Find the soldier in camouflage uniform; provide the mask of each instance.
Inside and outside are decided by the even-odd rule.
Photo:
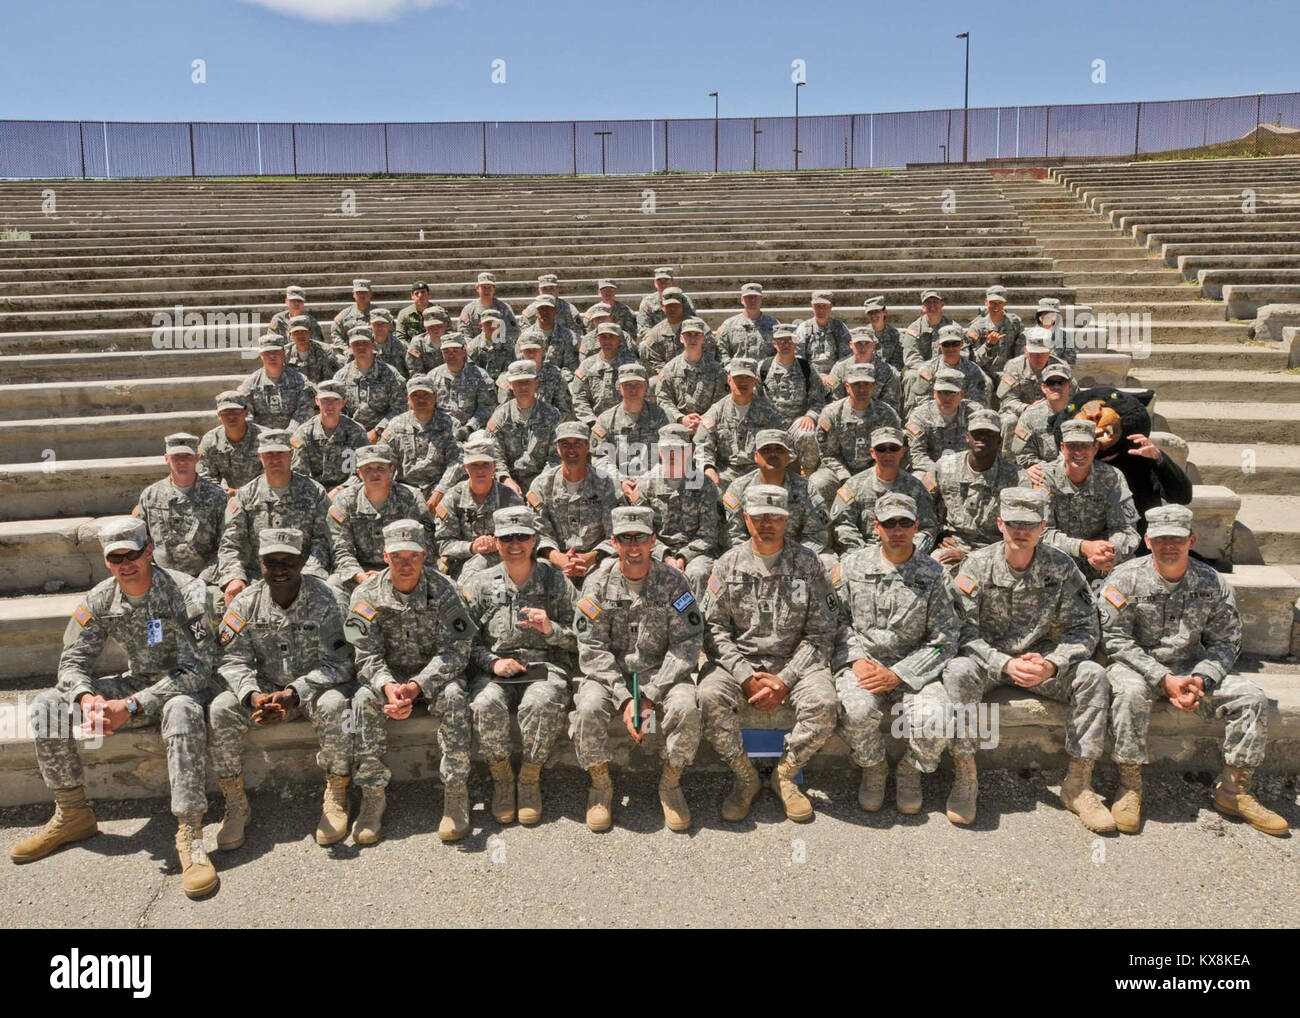
[[[795,330],[789,325],[777,325],[773,331],[773,341],[777,351],[775,357],[759,365],[759,377],[763,392],[777,409],[788,432],[793,447],[798,453],[801,472],[810,474],[819,464],[819,452],[816,434],[817,421],[824,407],[830,400],[820,375],[808,362],[796,356]]]
[[[636,315],[636,338],[639,340],[645,337],[653,327],[663,320],[662,295],[664,291],[675,286],[675,273],[672,267],[663,266],[655,269],[652,280],[655,291],[641,299]],[[682,294],[683,317],[691,317],[696,315],[696,311],[689,297]]]
[[[995,412],[981,408],[973,411],[968,418],[965,452],[951,452],[944,455],[934,467],[923,476],[922,483],[932,499],[941,530],[941,537],[933,552],[935,559],[950,570],[955,570],[971,551],[1001,540],[997,523],[1001,492],[1010,488],[1029,487],[1029,476],[1013,462],[1002,457],[999,422]]]
[[[388,364],[404,382],[409,372],[406,344],[393,335],[393,315],[383,307],[372,310],[369,326],[373,335],[374,353],[377,360]]]
[[[306,293],[303,287],[295,285],[286,286],[284,303],[286,307],[273,316],[268,326],[269,330],[278,334],[287,339],[291,338],[291,327],[295,318],[305,318],[307,323],[310,339],[324,346],[328,345],[326,338],[316,318],[306,310]]]
[[[794,335],[797,356],[808,362],[821,376],[824,383],[834,364],[850,356],[850,331],[844,322],[831,316],[833,304],[833,295],[830,291],[820,290],[812,292],[811,303],[813,317],[799,323]]]
[[[423,329],[421,334],[412,338],[407,347],[407,377],[429,373],[442,364],[441,342],[449,327],[450,317],[444,308],[436,305],[428,308],[422,313]]]
[[[598,353],[583,360],[574,373],[569,388],[575,418],[590,427],[598,416],[618,404],[621,398],[617,387],[618,371],[624,364],[637,363],[636,358],[622,349],[624,336],[619,327],[610,321],[597,326],[596,335],[600,349]]]
[[[717,354],[717,344],[700,319],[685,314],[685,296],[679,288],[669,286],[661,296],[664,318],[650,329],[637,345],[637,355],[651,377],[657,378],[668,363],[682,352],[681,333],[687,322],[698,323],[705,333],[703,348],[705,357],[716,360]]]
[[[1007,363],[1023,343],[1023,326],[1019,317],[1005,310],[1007,300],[1005,288],[999,285],[988,287],[985,296],[985,311],[972,320],[965,332],[968,354],[988,375],[995,378],[1004,371]]]
[[[544,296],[551,298],[555,312],[554,322],[569,331],[576,339],[581,333],[580,316],[573,304],[559,296],[558,276],[552,272],[538,276],[538,297],[526,307],[519,317],[521,332],[536,324],[539,319],[538,310]]]
[[[348,341],[353,360],[340,368],[333,379],[342,385],[351,417],[366,430],[368,440],[374,442],[392,418],[403,412],[405,404],[405,384],[403,378],[389,364],[377,359],[374,348],[373,335],[369,328],[358,328],[349,333]]]
[[[964,389],[966,397],[970,402],[984,406],[988,405],[988,378],[975,362],[961,354],[965,342],[961,330],[955,326],[945,326],[939,330],[936,340],[937,348],[935,356],[925,363],[905,373],[903,383],[903,415],[908,416],[921,403],[930,398],[934,380],[938,371],[944,368],[960,371],[965,379]]]
[[[356,467],[355,451],[368,443],[366,431],[356,421],[342,413],[347,393],[341,383],[331,378],[320,383],[316,389],[315,402],[319,412],[295,430],[290,440],[293,451],[291,465],[295,472],[305,474],[323,486],[332,499],[338,489],[352,478]]]
[[[998,525],[1005,539],[969,554],[955,580],[962,623],[959,655],[945,665],[943,682],[957,711],[958,727],[951,744],[956,773],[946,812],[954,824],[971,824],[975,817],[978,784],[974,757],[976,743],[974,719],[979,701],[994,687],[1007,684],[1068,705],[1065,747],[1071,761],[1060,791],[1062,803],[1095,833],[1114,832],[1116,823],[1091,786],[1092,769],[1104,750],[1109,696],[1105,669],[1091,659],[1099,638],[1097,611],[1084,578],[1067,555],[1039,543],[1045,526],[1046,494],[1030,488],[1008,488],[1001,492]]]
[[[847,371],[856,363],[871,363],[876,379],[875,399],[891,406],[901,417],[902,395],[902,375],[882,355],[878,355],[878,335],[868,327],[853,329],[850,336],[850,356],[837,362],[825,378],[829,380],[827,387],[829,400],[843,399],[847,394]]]
[[[775,709],[788,699],[795,711],[795,723],[770,783],[792,821],[812,819],[812,805],[799,790],[794,777],[833,733],[837,717],[837,701],[830,668],[839,605],[829,587],[826,574],[815,553],[784,538],[789,513],[785,488],[760,484],[748,488],[743,507],[751,539],[720,556],[708,581],[704,607],[706,621],[705,648],[708,659],[700,674],[699,695],[706,737],[737,777],[722,804],[722,819],[733,822],[744,820],[762,785],[742,743],[740,710],[746,703],[761,712]]]
[[[21,863],[40,859],[61,845],[89,838],[98,832],[95,815],[85,796],[83,772],[73,726],[90,735],[105,737],[143,722],[160,723],[171,790],[171,808],[178,821],[176,845],[182,868],[182,889],[189,898],[201,898],[218,888],[218,878],[203,846],[202,818],[207,806],[205,786],[207,745],[204,708],[218,690],[214,675],[216,644],[208,615],[206,589],[201,580],[153,565],[145,523],[131,518],[107,521],[98,534],[111,577],[97,584],[76,608],[64,634],[56,686],[39,694],[29,713],[38,767],[55,800],[55,814],[42,830],[11,847],[11,860]],[[122,674],[91,678],[95,663],[109,638],[125,651],[129,669]]]
[[[643,506],[620,506],[613,511],[611,540],[618,556],[602,563],[587,579],[574,618],[582,678],[570,717],[570,734],[579,763],[592,778],[585,821],[597,833],[611,827],[613,792],[610,776],[609,723],[619,714],[632,740],[640,745],[646,734],[662,730],[664,761],[659,787],[660,803],[670,831],[688,831],[692,818],[679,782],[683,771],[694,760],[702,729],[694,679],[703,639],[704,618],[682,572],[654,558],[653,510]]]
[[[410,344],[417,338],[425,335],[425,324],[424,315],[430,304],[430,289],[426,281],[420,280],[411,284],[411,294],[412,302],[398,313],[394,330],[396,337],[409,349]]]
[[[660,429],[669,422],[666,413],[656,404],[646,402],[648,383],[645,369],[637,362],[619,367],[618,385],[621,401],[599,415],[591,427],[594,458],[599,468],[607,468],[618,479],[626,496],[635,485],[636,479],[650,470],[656,461],[655,447]]]
[[[1047,528],[1042,541],[1068,554],[1090,582],[1099,580],[1119,564],[1132,557],[1140,546],[1136,526],[1139,516],[1127,481],[1117,467],[1094,461],[1099,449],[1093,420],[1075,418],[1062,422],[1062,459],[1044,466],[1042,483],[1049,496]]]
[[[695,436],[696,466],[712,480],[721,493],[740,475],[748,471],[753,460],[756,436],[760,430],[783,429],[780,413],[759,389],[757,363],[751,358],[736,357],[727,367],[729,393],[710,407],[701,418]]]
[[[684,425],[695,436],[705,412],[728,395],[727,372],[713,356],[706,353],[707,326],[698,317],[683,320],[679,340],[684,350],[668,361],[659,375],[656,388],[656,400],[672,422]]]
[[[452,576],[465,580],[471,575],[500,561],[496,539],[493,535],[493,514],[498,509],[522,504],[524,498],[496,478],[498,468],[495,444],[486,432],[477,432],[464,444],[462,465],[468,476],[451,487],[434,510],[436,544],[441,560],[438,566]]]
[[[744,310],[726,319],[715,332],[720,360],[726,367],[734,358],[747,358],[760,361],[773,357],[776,351],[773,342],[773,331],[778,324],[777,320],[761,311],[763,292],[761,284],[752,282],[741,285],[740,300]]]
[[[328,521],[329,500],[322,486],[305,475],[291,471],[290,432],[266,430],[259,437],[259,455],[265,472],[238,490],[228,502],[218,552],[217,584],[223,589],[227,606],[260,572],[256,537],[264,529],[297,529],[302,531],[310,556],[303,572],[325,579],[329,576],[332,559]]]
[[[543,362],[554,365],[570,377],[579,365],[578,337],[574,330],[557,320],[557,303],[554,297],[547,295],[538,298],[535,304],[536,322],[526,328],[522,334],[527,334],[542,341],[544,349]]]
[[[215,583],[217,551],[223,526],[227,497],[220,485],[197,476],[198,438],[185,432],[166,436],[164,459],[168,466],[169,476],[150,485],[143,490],[133,513],[145,523],[153,550],[153,561],[158,566],[195,576],[209,583]]]
[[[903,433],[895,427],[881,427],[871,433],[871,449],[874,462],[871,467],[849,478],[837,492],[830,510],[830,525],[835,547],[843,553],[877,543],[875,503],[885,494],[894,493],[907,496],[914,502],[917,522],[915,541],[918,551],[928,554],[938,541],[939,525],[930,495],[921,482],[900,467],[907,450]]]
[[[530,360],[517,360],[511,364],[505,376],[516,398],[501,405],[492,413],[485,429],[493,440],[498,466],[498,479],[522,496],[537,476],[548,466],[558,464],[554,438],[555,430],[563,418],[560,411],[550,404],[537,398],[538,380],[537,364]]]
[[[1049,363],[1043,370],[1041,389],[1044,398],[1030,405],[1020,416],[1012,432],[1010,443],[1011,458],[1027,471],[1034,483],[1042,483],[1044,465],[1060,458],[1060,451],[1049,423],[1052,417],[1069,403],[1077,389],[1070,366],[1064,363]]]
[[[455,439],[462,442],[474,431],[481,430],[496,407],[496,393],[494,383],[480,367],[467,361],[464,337],[459,334],[450,334],[443,337],[441,346],[444,362],[428,375],[437,397],[439,407],[453,419]]]
[[[263,366],[244,379],[237,389],[248,397],[252,419],[263,428],[279,429],[296,427],[311,416],[313,409],[313,389],[304,376],[295,369],[285,365],[284,340],[276,334],[268,333],[259,338],[258,349]]]
[[[578,350],[579,362],[597,354],[600,349],[596,332],[602,324],[619,324],[613,320],[611,308],[603,303],[598,303],[590,306],[582,317],[587,330],[578,339]],[[635,332],[624,331],[619,349],[621,354],[635,359],[637,355],[635,336]]]
[[[905,363],[902,337],[898,329],[894,326],[887,324],[887,305],[884,295],[866,297],[863,304],[869,327],[877,338],[877,353],[900,375],[904,371]]]
[[[537,545],[536,517],[526,505],[497,510],[492,520],[503,561],[474,575],[461,589],[478,632],[470,650],[470,703],[476,735],[494,781],[491,812],[498,823],[509,824],[517,817],[525,826],[540,822],[542,811],[540,774],[564,725],[571,678],[576,670],[576,643],[572,623],[578,598],[576,590],[556,567],[532,557]],[[516,708],[523,747],[517,787],[512,765],[510,709]]]
[[[944,313],[944,301],[938,290],[928,289],[921,294],[921,304],[923,312],[901,335],[903,358],[902,370],[916,369],[935,356],[934,344],[940,329],[957,324]]]
[[[1066,337],[1060,317],[1060,301],[1056,298],[1041,298],[1037,304],[1035,314],[1036,324],[1051,334],[1051,347],[1054,353],[1073,367],[1077,364],[1077,349],[1072,337]],[[1012,357],[1023,352],[1024,338],[1023,333],[1012,351]]]
[[[333,318],[331,326],[330,343],[341,357],[346,357],[349,349],[348,338],[352,329],[358,326],[366,326],[370,322],[373,293],[369,279],[357,278],[352,281],[353,304],[346,307]]]
[[[250,585],[232,602],[220,625],[221,661],[218,672],[224,686],[209,708],[209,736],[213,765],[227,807],[217,837],[217,850],[228,851],[241,847],[251,812],[244,786],[243,759],[245,732],[251,727],[273,725],[303,715],[313,724],[319,745],[317,763],[325,773],[327,784],[315,837],[318,844],[332,845],[346,836],[348,824],[347,790],[351,756],[350,699],[354,691],[352,651],[344,636],[342,609],[330,587],[317,578],[303,575],[303,534],[295,529],[273,529],[258,535],[263,578]]]
[[[610,309],[611,320],[620,327],[629,338],[634,339],[638,333],[636,313],[626,304],[617,299],[617,284],[613,278],[601,278],[596,284],[600,301]]]
[[[475,287],[478,297],[464,306],[459,316],[459,330],[468,342],[481,333],[480,318],[486,309],[493,308],[499,313],[504,324],[506,341],[512,344],[517,337],[519,330],[513,311],[505,301],[496,297],[496,281],[493,273],[487,271],[478,273]]]
[[[912,472],[919,480],[933,470],[939,459],[946,453],[966,449],[969,415],[980,407],[965,400],[965,377],[958,371],[943,366],[936,373],[933,386],[933,398],[918,405],[910,414],[903,429],[907,437]]]
[[[536,364],[538,381],[537,396],[554,407],[561,415],[562,420],[574,420],[572,396],[570,392],[570,380],[556,365],[543,362],[543,345],[535,334],[525,332],[515,344],[518,357]],[[507,378],[504,374],[497,379],[498,407],[514,399],[514,395]]]
[[[820,466],[809,478],[810,487],[829,505],[839,487],[853,475],[872,466],[871,435],[879,427],[898,427],[900,423],[897,413],[888,405],[874,400],[875,382],[874,366],[868,362],[852,365],[846,376],[849,394],[846,398],[829,404],[818,417],[817,436],[820,453]]]
[[[831,661],[839,700],[840,731],[862,773],[858,798],[862,809],[875,813],[883,804],[888,767],[881,722],[887,711],[906,722],[907,748],[895,771],[897,807],[902,814],[918,814],[923,805],[921,775],[936,772],[946,745],[951,704],[942,681],[944,664],[955,655],[961,625],[941,567],[915,545],[919,520],[916,503],[909,496],[890,492],[879,497],[874,511],[875,542],[845,556],[831,572],[831,586],[840,606],[841,617]]]
[[[1069,367],[1050,352],[1050,334],[1041,328],[1033,327],[1025,331],[1024,353],[1009,359],[1002,366],[996,393],[996,405],[1003,422],[1004,447],[1010,442],[1017,421],[1028,407],[1041,399],[1043,372],[1051,362]]]
[[[386,525],[397,520],[415,520],[424,527],[427,545],[432,545],[435,529],[424,499],[417,490],[393,480],[397,456],[387,444],[362,446],[356,453],[356,472],[362,484],[344,486],[333,500],[327,515],[335,568],[329,579],[330,584],[347,593],[383,568],[383,531]]]
[[[354,590],[343,631],[354,648],[358,689],[351,702],[354,737],[353,781],[362,791],[362,803],[353,827],[353,840],[358,846],[379,841],[391,773],[385,763],[388,724],[410,717],[418,700],[427,700],[429,713],[439,719],[440,774],[444,784],[444,814],[436,833],[441,841],[457,841],[469,831],[467,782],[470,768],[471,724],[465,676],[474,626],[454,583],[425,566],[427,552],[423,527],[416,521],[395,521],[383,530],[387,567]]]
[[[562,571],[577,586],[595,566],[602,555],[611,553],[609,544],[611,512],[619,503],[622,492],[612,474],[602,473],[592,461],[590,431],[581,422],[562,422],[556,429],[556,444],[560,466],[548,468],[532,483],[526,497],[527,503],[538,515],[540,536],[538,554]]]
[[[221,485],[229,495],[259,475],[263,469],[257,454],[260,426],[248,420],[249,404],[247,396],[237,390],[225,390],[216,397],[217,414],[220,424],[204,435],[199,446],[198,475]]]
[[[786,490],[789,516],[784,538],[791,543],[800,543],[821,557],[827,570],[835,563],[833,557],[828,555],[829,529],[829,511],[819,495],[810,488],[808,480],[791,467],[793,449],[787,432],[777,429],[767,429],[756,435],[754,457],[756,469],[740,475],[729,486],[722,498],[722,507],[727,516],[725,533],[720,535],[719,554],[730,547],[748,542],[750,538],[742,509],[745,492],[755,484],[775,485]]]
[[[492,379],[496,379],[505,372],[511,362],[516,358],[515,345],[506,339],[503,318],[494,308],[488,308],[479,315],[480,334],[469,340],[467,351],[470,362],[478,366]]]
[[[1112,758],[1119,767],[1120,783],[1111,811],[1120,832],[1137,833],[1141,824],[1142,766],[1148,760],[1147,735],[1153,700],[1166,697],[1179,710],[1226,722],[1223,748],[1225,765],[1213,788],[1213,805],[1223,814],[1243,818],[1263,833],[1280,836],[1288,831],[1287,820],[1259,803],[1251,792],[1253,771],[1263,763],[1267,741],[1268,696],[1257,684],[1232,671],[1241,647],[1242,622],[1231,586],[1208,564],[1188,557],[1197,540],[1192,530],[1193,510],[1182,505],[1168,504],[1148,509],[1145,543],[1152,553],[1115,567],[1097,599],[1101,618],[1101,637],[1110,662],[1106,672],[1111,690]]]
[[[392,418],[381,437],[399,456],[397,479],[403,483],[419,489],[425,498],[427,507],[433,511],[449,489],[463,476],[461,447],[454,437],[455,422],[437,407],[437,393],[428,375],[413,375],[406,383],[407,398],[410,410]]]
[[[287,329],[289,344],[286,350],[286,365],[302,374],[313,385],[333,377],[340,365],[332,349],[326,344],[313,339],[311,333],[312,320],[304,314],[289,319]]]

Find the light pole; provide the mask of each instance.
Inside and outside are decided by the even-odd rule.
[[[800,153],[799,140],[799,90],[807,83],[803,81],[795,82],[795,128],[794,151],[794,167],[795,171],[799,171],[799,157]]]
[[[709,93],[710,97],[714,98],[715,102],[715,170],[715,174],[719,169],[719,92],[715,91]]]
[[[965,78],[963,108],[963,128],[962,163],[966,164],[968,160],[967,133],[968,104],[969,94],[969,31],[957,34],[956,38],[965,40]]]
[[[601,138],[601,173],[605,176],[606,170],[606,138],[612,134],[612,131],[607,130],[603,131],[596,131],[592,133]]]
[[[947,148],[946,144],[939,143],[939,146],[943,153],[943,161],[945,164],[948,162],[947,153]]]
[[[757,118],[753,123],[753,161],[752,168],[756,173],[757,167],[757,143],[758,135],[764,132],[757,125]]]

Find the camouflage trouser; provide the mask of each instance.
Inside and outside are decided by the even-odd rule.
[[[522,743],[522,762],[544,765],[564,724],[569,696],[569,681],[564,672],[552,666],[549,678],[526,682],[503,683],[484,673],[476,673],[470,688],[470,705],[475,733],[485,758],[491,763],[511,757],[510,710],[516,708]]]
[[[828,507],[833,506],[836,494],[842,483],[836,473],[827,466],[820,466],[809,476],[808,481],[810,490],[821,496],[824,505]]]
[[[697,602],[702,602],[704,597],[706,585],[716,559],[711,556],[702,554],[697,556],[686,563],[684,573],[687,579],[689,587]]]
[[[574,698],[574,709],[570,714],[570,734],[579,764],[585,769],[610,760],[608,731],[611,720],[617,716],[621,719],[622,693],[614,693],[601,683],[591,679],[583,679]],[[664,737],[664,758],[667,765],[684,770],[693,762],[700,741],[702,725],[696,687],[688,678],[674,684],[656,706],[656,722]]]
[[[805,431],[798,428],[796,423],[787,429],[787,436],[793,449],[791,465],[796,471],[806,476],[812,474],[820,465],[820,449],[817,442],[815,425],[810,429]]]
[[[830,670],[821,666],[802,675],[790,691],[787,700],[795,711],[796,719],[794,726],[785,738],[785,757],[799,767],[805,765],[834,733],[838,716],[838,701]],[[745,754],[739,711],[747,701],[740,681],[718,664],[710,662],[702,670],[699,683],[699,699],[704,722],[704,734],[724,761],[731,762]]]
[[[1064,747],[1071,757],[1099,760],[1104,752],[1110,691],[1105,669],[1094,661],[1085,660],[1031,688],[1016,687],[1006,674],[992,674],[975,659],[959,657],[950,660],[944,668],[943,683],[955,709],[969,718],[974,716],[975,708],[986,692],[999,685],[1012,686],[1021,692],[1043,697],[1069,705]],[[978,739],[973,734],[953,738],[950,749],[954,755],[974,755]]]
[[[494,552],[487,554],[475,554],[464,560],[446,560],[448,574],[462,583],[475,574],[497,564],[501,561],[499,553]]]
[[[166,700],[157,718],[138,715],[118,730],[141,727],[159,721],[166,753],[172,812],[176,815],[207,811],[206,780],[207,731],[204,719],[204,708],[216,690],[212,689],[199,694],[179,694]],[[30,714],[38,765],[47,787],[58,790],[84,785],[83,769],[72,730],[82,722],[80,708],[70,709],[58,690],[50,689],[41,693],[33,703]],[[148,687],[157,677],[138,677],[126,674],[93,679],[94,692],[109,700],[125,698]]]
[[[1264,760],[1267,737],[1268,696],[1258,685],[1236,674],[1228,674],[1212,695],[1203,699],[1195,712],[1206,719],[1225,718],[1224,757],[1228,765],[1254,769]],[[1169,698],[1163,688],[1150,685],[1143,676],[1122,663],[1114,662],[1106,669],[1112,693],[1111,721],[1114,744],[1112,759],[1118,763],[1147,763],[1147,736],[1152,702],[1158,698]],[[1179,667],[1171,667],[1169,671],[1179,675],[1188,675],[1195,662],[1188,662]]]
[[[315,761],[327,774],[348,775],[352,747],[351,722],[348,689],[332,688],[318,692],[286,713],[285,722],[305,715],[314,727],[320,748]],[[217,695],[209,707],[209,739],[213,764],[217,778],[230,778],[242,773],[245,732],[254,726],[251,709],[237,700],[233,692],[227,690]],[[276,689],[259,686],[260,692],[271,693]]]
[[[932,681],[916,692],[903,684],[885,693],[873,693],[861,687],[851,668],[845,668],[836,675],[836,689],[839,699],[840,734],[849,747],[854,761],[859,767],[868,767],[886,761],[886,744],[880,723],[887,710],[901,702],[901,716],[891,711],[902,723],[901,731],[907,742],[906,759],[918,770],[927,774],[936,772],[947,743],[948,721],[951,715],[951,702],[941,681]]]
[[[392,774],[383,761],[387,748],[388,725],[403,723],[390,718],[383,710],[386,696],[368,685],[358,689],[352,700],[352,721],[354,733],[354,783],[360,787],[386,787]],[[444,785],[463,783],[468,780],[471,737],[470,714],[464,679],[459,679],[442,686],[429,702],[422,698],[416,704],[428,702],[428,713],[440,719],[437,737],[441,754],[439,769]]]

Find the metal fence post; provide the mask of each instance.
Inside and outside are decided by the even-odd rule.
[[[296,155],[296,123],[291,123],[292,160],[293,175],[296,179],[298,175],[298,171]]]
[[[487,146],[486,141],[486,122],[481,122],[482,138],[482,176],[486,178],[488,174]]]
[[[1260,152],[1259,140],[1261,120],[1261,111],[1262,97],[1263,93],[1257,94],[1256,115],[1256,124],[1254,138],[1254,155],[1258,156]]]
[[[84,122],[79,122],[79,137],[80,145],[82,178],[86,179],[86,167],[84,137]]]
[[[384,146],[385,166],[385,174],[389,174],[389,153],[388,130],[388,125],[386,121],[383,125]]]
[[[571,122],[572,134],[572,153],[573,173],[574,177],[578,175],[577,148],[576,140],[577,134],[577,121]]]
[[[1050,134],[1050,125],[1051,105],[1046,108],[1045,136],[1044,149],[1044,158],[1049,158]]]
[[[1134,138],[1134,157],[1136,158],[1139,153],[1139,146],[1141,119],[1142,103],[1138,102],[1136,106],[1135,131]]]
[[[194,126],[192,121],[188,124],[189,130],[189,144],[191,160],[191,177],[196,177],[194,138]]]

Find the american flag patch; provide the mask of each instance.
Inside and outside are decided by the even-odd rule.
[[[602,610],[596,603],[589,598],[584,598],[579,601],[577,606],[580,612],[592,620],[595,620]]]
[[[909,421],[906,425],[908,431],[915,435],[920,435],[921,431],[920,425],[913,421]]]
[[[347,515],[343,510],[336,506],[331,506],[329,513],[330,517],[340,524],[346,521]]]
[[[294,449],[302,448],[304,444],[303,439],[295,434],[290,440],[290,444]]]
[[[73,614],[73,618],[83,627],[94,617],[84,605],[78,605]]]
[[[1105,599],[1117,608],[1122,608],[1126,603],[1126,597],[1112,586],[1106,588],[1103,594]]]
[[[240,632],[246,624],[246,620],[235,612],[229,610],[224,617],[223,621],[225,625],[235,632]]]
[[[847,486],[843,486],[838,489],[837,496],[840,500],[847,504],[853,503],[853,493]]]
[[[352,611],[368,621],[375,617],[376,611],[374,607],[363,600],[361,600],[352,606]]]
[[[934,492],[937,483],[932,473],[928,472],[922,477],[922,482],[927,491]]]
[[[526,498],[527,503],[535,509],[540,507],[542,503],[542,499],[539,493],[534,490],[530,490],[527,495]]]
[[[825,431],[830,431],[832,427],[832,422],[826,417],[823,415],[819,416],[818,423],[821,428]]]
[[[440,502],[436,509],[436,514],[439,519],[446,519],[450,513],[445,506]]]
[[[722,586],[717,577],[711,574],[708,581],[707,587],[710,593],[716,594],[720,593]]]
[[[1023,440],[1028,440],[1030,433],[1029,429],[1023,425],[1018,424],[1014,431],[1015,436]]]
[[[239,511],[239,504],[236,498],[232,497],[228,502],[227,509],[229,513],[233,514]]]
[[[969,577],[963,574],[959,574],[954,583],[960,591],[968,595],[972,594],[976,586],[976,582]]]
[[[739,498],[734,494],[728,491],[723,498],[723,504],[730,510],[734,510],[739,506],[740,502]]]

